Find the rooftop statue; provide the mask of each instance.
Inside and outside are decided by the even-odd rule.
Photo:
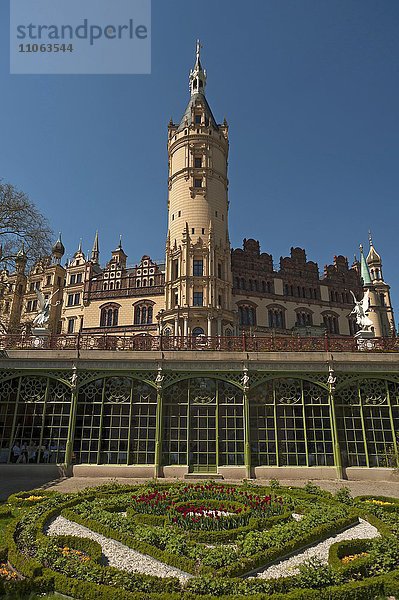
[[[58,289],[46,300],[42,292],[38,289],[35,289],[38,298],[39,308],[39,312],[36,316],[33,321],[33,325],[39,327],[44,327],[48,323],[50,314],[51,305],[51,301],[55,294],[59,291]],[[56,306],[61,303],[58,300],[55,305]]]
[[[369,331],[373,325],[373,323],[367,315],[369,311],[369,290],[366,290],[363,297],[360,301],[357,300],[355,294],[351,291],[353,297],[355,302],[355,306],[350,314],[356,314],[356,321],[362,331]]]

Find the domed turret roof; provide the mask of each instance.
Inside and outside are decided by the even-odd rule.
[[[59,236],[52,248],[52,253],[55,257],[60,258],[64,255],[65,251],[65,248],[62,242],[61,237],[61,233],[59,233]]]
[[[370,247],[368,255],[366,260],[368,265],[379,266],[381,266],[381,258],[380,256],[375,249],[373,243],[372,235],[370,229],[369,231],[369,243]]]
[[[366,260],[369,265],[372,264],[379,263],[380,265],[381,261],[381,257],[380,256],[375,249],[371,241],[370,243],[370,247],[368,255]]]

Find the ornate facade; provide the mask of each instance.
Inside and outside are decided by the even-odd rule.
[[[310,335],[354,335],[357,326],[351,313],[354,304],[351,291],[361,298],[364,289],[370,289],[370,315],[377,338],[395,335],[395,326],[388,284],[383,279],[381,258],[375,249],[371,237],[369,254],[349,266],[347,259],[339,254],[320,276],[318,265],[308,260],[302,248],[291,248],[290,257],[281,257],[278,268],[274,266],[272,255],[260,251],[260,242],[245,238],[243,248],[231,250],[228,229],[228,182],[227,169],[229,144],[227,123],[217,124],[205,95],[206,72],[202,67],[198,45],[195,65],[189,75],[190,99],[181,121],[168,125],[168,225],[165,264],[155,264],[147,254],[133,267],[127,267],[127,257],[120,243],[104,267],[100,266],[99,238],[96,234],[91,255],[86,257],[80,245],[73,258],[61,267],[64,248],[60,238],[53,247],[53,257],[45,259],[25,274],[26,258],[22,249],[16,259],[15,273],[2,272],[0,284],[0,320],[5,331],[16,332],[29,327],[37,313],[35,288],[39,286],[46,297],[56,292],[52,305],[49,327],[53,333],[100,332],[131,332],[138,335],[205,336],[236,336],[244,332],[257,336],[267,333]]]
[[[35,446],[34,463],[64,464],[82,473],[96,465],[104,475],[114,466],[119,474],[175,476],[204,473],[234,476],[280,476],[282,472],[309,477],[359,476],[361,469],[394,466],[399,426],[399,362],[389,285],[383,279],[382,262],[370,236],[370,249],[351,265],[339,254],[321,275],[317,264],[307,259],[304,249],[295,248],[275,266],[272,255],[261,251],[259,241],[245,238],[242,249],[231,249],[228,230],[228,124],[216,122],[205,96],[206,78],[198,46],[195,65],[190,74],[190,99],[181,121],[168,126],[168,224],[165,263],[157,263],[146,253],[135,266],[129,266],[121,240],[105,266],[101,266],[98,233],[90,256],[84,255],[81,245],[64,266],[61,262],[65,251],[60,236],[51,255],[26,272],[27,258],[22,248],[16,257],[14,272],[3,271],[0,276],[0,320],[2,325],[0,367],[0,463],[12,462],[14,443]],[[352,314],[355,295],[359,300],[369,290],[369,314],[377,341],[365,354],[353,338],[358,328]],[[43,342],[31,328],[38,311],[36,288],[52,301],[48,328],[51,335]]]

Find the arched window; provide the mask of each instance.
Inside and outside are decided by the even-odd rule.
[[[312,313],[310,311],[301,309],[296,312],[296,326],[311,326],[313,323],[312,317]]]
[[[276,328],[285,329],[285,312],[283,308],[279,306],[270,306],[268,309],[268,320],[270,328]]]
[[[148,301],[140,302],[134,306],[134,325],[145,325],[153,323],[153,304]]]
[[[335,334],[339,334],[339,323],[338,316],[334,313],[324,313],[323,317],[323,321],[325,326],[328,333]]]
[[[253,305],[248,305],[242,304],[238,306],[239,315],[239,319],[240,325],[245,326],[252,326],[256,325],[256,307]]]
[[[100,317],[100,327],[112,327],[118,325],[119,309],[119,305],[113,304],[109,304],[101,308]]]

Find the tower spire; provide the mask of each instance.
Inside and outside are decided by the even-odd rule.
[[[95,237],[91,254],[91,262],[94,264],[99,264],[99,246],[98,231],[96,231]]]
[[[360,273],[363,280],[363,285],[366,286],[370,286],[372,282],[371,283],[371,279],[369,269],[364,256],[363,250],[363,246],[364,245],[360,244]]]
[[[190,72],[189,79],[190,93],[192,95],[200,93],[205,95],[206,79],[206,70],[202,68],[200,57],[201,44],[199,38],[196,43],[196,61],[194,67]]]

